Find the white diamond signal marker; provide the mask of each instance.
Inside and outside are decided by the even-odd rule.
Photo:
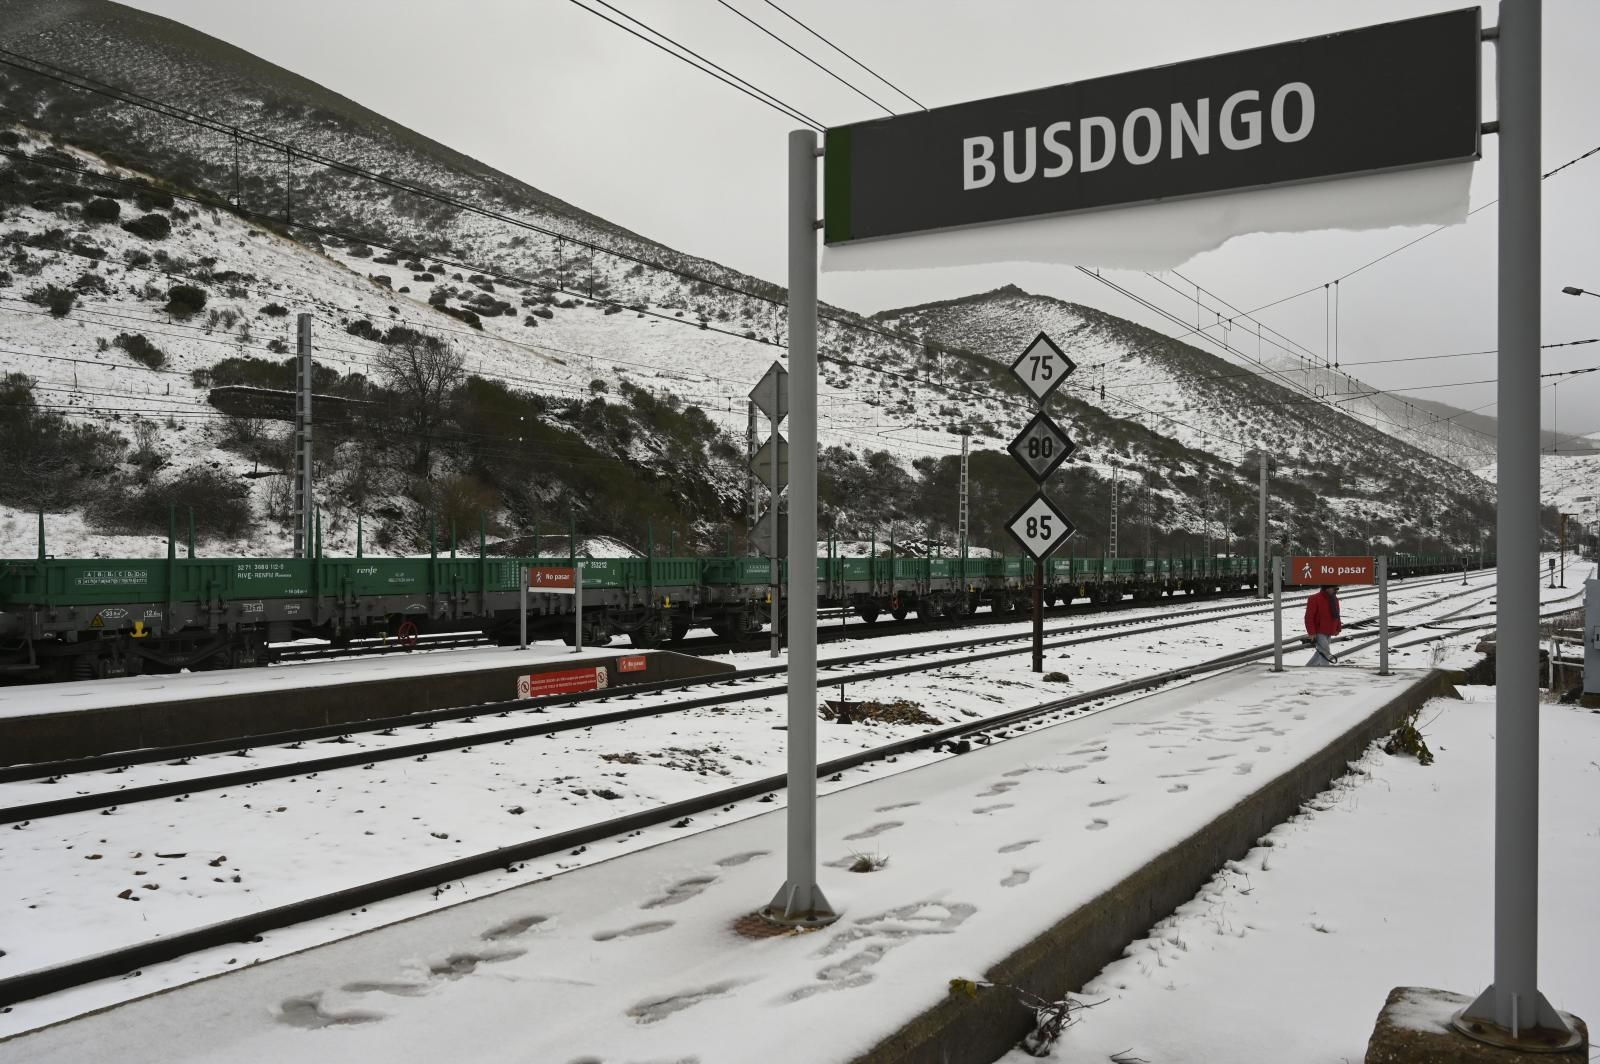
[[[1036,494],[1008,523],[1008,529],[1030,556],[1037,560],[1043,560],[1052,554],[1076,532],[1076,526],[1041,494]]]

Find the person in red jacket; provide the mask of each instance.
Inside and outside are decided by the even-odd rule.
[[[1335,585],[1326,585],[1308,598],[1305,619],[1307,641],[1315,642],[1315,650],[1311,659],[1307,662],[1307,666],[1322,666],[1334,664],[1337,660],[1331,651],[1330,639],[1341,632],[1340,608]]]

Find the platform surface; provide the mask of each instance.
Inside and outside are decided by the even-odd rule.
[[[784,879],[781,809],[306,951],[0,1042],[0,1061],[80,1062],[115,1044],[120,1062],[470,1060],[487,1062],[652,1061],[847,1061],[943,998],[949,978],[974,977],[1142,864],[1338,736],[1421,677],[1414,672],[1383,678],[1353,669],[1270,671],[1254,666],[1156,694],[904,773],[826,794],[819,805],[820,882],[843,918],[830,929],[756,941],[733,933],[733,922],[766,902]],[[875,873],[853,874],[845,868],[860,854],[885,862]]]

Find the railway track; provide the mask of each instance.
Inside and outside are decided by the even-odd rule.
[[[120,773],[132,765],[165,762],[179,768],[198,756],[221,753],[243,756],[267,746],[301,749],[306,743],[345,744],[358,732],[389,736],[400,728],[430,729],[440,721],[475,722],[482,717],[505,717],[512,713],[541,713],[555,706],[638,700],[641,695],[716,686],[731,688],[717,693],[554,720],[485,729],[457,735],[227,771],[206,776],[91,792],[0,808],[0,824],[14,824],[68,814],[254,784],[272,780],[355,767],[543,735],[549,735],[781,695],[788,689],[786,683],[760,684],[762,680],[783,675],[785,664],[743,669],[730,676],[691,682],[680,681],[564,696],[530,706],[529,700],[513,700],[329,728],[307,729],[260,737],[248,746],[233,741],[141,750],[69,762],[10,767],[0,772],[0,783],[34,779],[45,785],[67,786],[93,772]],[[849,655],[819,662],[819,684],[858,683],[971,664],[1032,651],[1031,634],[1007,634]],[[1271,610],[1249,604],[1226,604],[1194,609],[1179,621],[1126,618],[1051,630],[1045,648],[1057,649],[1130,636],[1164,632]]]
[[[361,733],[387,734],[402,728],[430,729],[437,724],[492,716],[504,718],[513,713],[537,713],[594,702],[636,701],[640,696],[716,685],[735,686],[786,673],[786,664],[742,668],[731,677],[665,681],[537,699],[517,699],[257,735],[246,740],[232,739],[124,751],[64,761],[0,767],[0,784],[32,780],[53,784],[95,772],[119,772],[132,766],[167,761],[179,766],[194,758],[215,754],[247,755],[252,750],[327,742],[342,743]],[[907,665],[843,675],[842,681],[850,683],[978,662],[1031,650],[1031,633],[1007,633],[840,656],[818,663],[830,686],[840,683],[843,670],[878,662],[904,660]],[[1124,628],[1136,628],[1132,634],[1162,631],[1210,622],[1221,616],[1249,616],[1271,612],[1271,606],[1253,601],[1199,605],[1176,611],[1185,619],[1165,622],[1149,616],[1121,618],[1047,629],[1046,637],[1078,637],[1045,644],[1049,649],[1114,638]],[[613,718],[580,718],[571,728],[607,723],[666,711],[724,704],[780,693],[787,688],[781,685],[700,699],[649,710],[629,710]],[[53,810],[52,802],[0,808],[0,824],[76,809]],[[423,754],[452,748],[438,743],[466,742],[459,739],[416,744],[413,753]],[[525,734],[539,734],[568,729],[544,722]],[[997,648],[982,653],[950,658],[951,652],[983,647]],[[1408,584],[1413,588],[1433,583],[1453,582],[1453,578],[1427,578]],[[1375,589],[1347,594],[1346,600],[1374,596]],[[357,755],[351,755],[326,768],[341,767]],[[508,727],[501,739],[521,737]],[[161,797],[183,792],[170,790],[150,797]],[[235,782],[255,782],[234,773]],[[134,792],[125,789],[110,793],[126,795]]]
[[[769,775],[648,809],[562,831],[223,920],[99,954],[0,979],[0,1006],[9,1004],[171,960],[204,949],[252,939],[279,928],[348,911],[471,876],[515,867],[521,862],[562,853],[659,825],[682,822],[688,817],[775,793],[785,785],[783,775]],[[1275,648],[1270,644],[1229,652],[1209,660],[1149,674],[1085,692],[942,727],[824,761],[818,768],[818,776],[832,776],[845,770],[919,750],[941,748],[954,752],[1077,715],[1109,709],[1108,700],[1238,666],[1269,656]],[[1394,616],[1440,605],[1437,599],[1391,610]],[[1458,618],[1479,603],[1471,602],[1431,620]],[[661,712],[664,706],[626,712]],[[1344,651],[1352,654],[1375,639]],[[1094,638],[1114,638],[1105,632]]]

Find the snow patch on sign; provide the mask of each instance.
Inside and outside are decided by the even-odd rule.
[[[1394,226],[1459,224],[1467,215],[1472,163],[1457,163],[1421,169],[1270,188],[848,244],[824,249],[821,266],[825,273],[971,265],[1001,262],[1028,262],[1150,270],[1172,269],[1239,236],[1253,233],[1380,229]]]

